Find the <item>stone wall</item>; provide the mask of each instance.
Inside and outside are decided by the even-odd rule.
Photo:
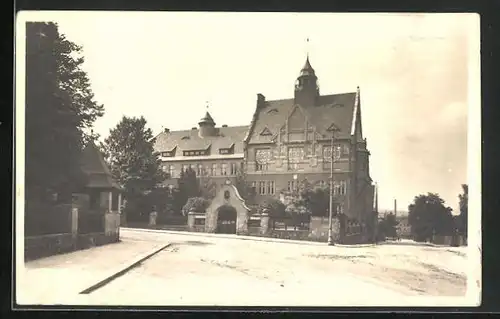
[[[88,248],[116,242],[120,241],[119,240],[120,214],[116,213],[108,213],[102,218],[105,218],[105,231],[96,233],[78,234],[78,207],[68,205],[70,220],[70,231],[67,233],[42,235],[40,236],[29,236],[25,237],[25,251],[25,260],[32,260],[38,258],[46,257],[57,254],[70,252],[75,250]]]
[[[31,260],[46,257],[57,254],[64,253],[72,251],[76,248],[76,244],[72,234],[56,234],[37,236],[25,237],[24,242],[24,248],[25,260]]]

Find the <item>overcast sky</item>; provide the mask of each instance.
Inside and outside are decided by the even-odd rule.
[[[95,123],[95,131],[105,138],[122,116],[144,116],[156,135],[164,127],[174,130],[188,129],[196,125],[205,112],[205,101],[210,101],[210,112],[218,125],[249,125],[254,110],[257,93],[263,93],[268,100],[293,97],[293,86],[309,49],[310,61],[319,79],[321,94],[352,92],[360,85],[363,129],[371,155],[371,176],[379,185],[379,205],[381,209],[392,209],[394,197],[398,200],[398,209],[405,209],[416,195],[428,192],[438,192],[453,209],[457,209],[461,184],[467,182],[468,61],[471,57],[468,47],[472,40],[468,31],[475,23],[474,16],[455,14],[382,14],[220,13],[60,12],[39,18],[56,22],[67,38],[83,47],[85,60],[84,70],[88,73],[97,101],[105,105],[105,115]]]

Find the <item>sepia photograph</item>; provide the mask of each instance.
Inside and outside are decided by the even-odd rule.
[[[15,222],[14,303],[20,307],[40,306],[169,307],[207,306],[230,307],[398,307],[479,306],[481,302],[481,148],[480,42],[479,15],[470,13],[321,13],[78,11],[22,11],[17,14],[15,32]]]

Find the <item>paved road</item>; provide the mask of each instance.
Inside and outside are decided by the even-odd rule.
[[[466,280],[463,267],[465,259],[464,249],[440,248],[400,245],[387,245],[359,248],[331,247],[317,244],[304,245],[198,236],[179,234],[157,233],[123,230],[121,236],[130,240],[157,242],[171,242],[171,246],[115,280],[85,297],[84,303],[107,305],[178,305],[317,306],[356,305],[393,305],[414,296],[464,296],[466,289]]]

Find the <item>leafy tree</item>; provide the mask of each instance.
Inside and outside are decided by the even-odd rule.
[[[282,192],[285,198],[285,202],[288,207],[290,203],[289,212],[295,211],[301,214],[310,214],[313,216],[327,216],[329,211],[330,194],[329,193],[330,190],[328,185],[311,184],[307,179],[302,179],[299,183],[298,187],[291,191]]]
[[[444,205],[444,200],[440,198],[438,194],[430,193],[426,195],[420,195],[415,197],[413,203],[409,205],[409,220],[414,238],[418,241],[429,241],[434,234],[441,235],[445,235],[450,234],[453,230],[453,220],[450,208]]]
[[[400,223],[396,220],[396,216],[392,213],[388,213],[390,214],[385,215],[383,219],[379,225],[380,225],[379,231],[383,233],[385,238],[386,237],[393,237],[391,238],[397,237],[397,231],[396,226]]]
[[[286,215],[285,211],[286,207],[281,201],[275,198],[266,198],[263,202],[258,205],[257,212],[260,213],[267,213],[272,217],[285,217]]]
[[[61,199],[69,199],[70,193],[85,183],[85,177],[80,168],[80,157],[87,131],[98,117],[103,116],[103,106],[98,104],[94,99],[87,74],[80,68],[85,59],[81,56],[82,48],[69,40],[63,35],[59,33],[57,23],[29,22],[26,25],[26,122],[25,141],[26,157],[25,170],[26,198],[28,203],[39,202],[46,202],[50,193],[59,193]]]
[[[131,118],[124,116],[116,127],[110,131],[110,135],[105,140],[103,146],[107,158],[114,178],[124,189],[124,196],[127,201],[127,205],[125,210],[129,217],[138,217],[138,214],[149,212],[154,204],[149,201],[148,195],[159,186],[165,180],[166,175],[161,169],[161,161],[154,149],[151,141],[152,137],[152,131],[146,127],[146,120],[142,117],[138,118],[134,117]]]
[[[200,176],[198,177],[199,183],[198,181],[199,187],[199,196],[204,198],[210,201],[216,196],[217,186],[217,184],[208,176]]]
[[[467,220],[468,218],[468,185],[466,184],[462,184],[462,188],[463,192],[462,194],[459,194],[459,204],[460,214],[458,219],[459,221],[459,230],[460,234],[467,238],[467,234],[468,224]]]
[[[191,199],[190,197],[184,206],[183,205],[182,212],[185,217],[189,212],[193,212],[204,213],[208,207],[210,203],[207,199],[200,197],[191,197]]]
[[[235,186],[239,193],[244,200],[251,204],[255,201],[256,192],[254,188],[247,180],[245,170],[241,169],[237,171]]]
[[[200,197],[200,187],[199,182],[196,176],[196,172],[190,167],[186,170],[182,170],[179,177],[178,182],[178,189],[179,191],[177,195],[178,197],[178,201],[184,206],[187,202],[189,198]]]

